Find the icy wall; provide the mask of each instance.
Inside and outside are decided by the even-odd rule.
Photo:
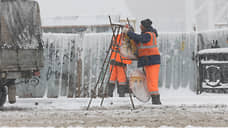
[[[193,59],[193,55],[195,44],[195,34],[193,33],[162,33],[164,34],[160,34],[159,41],[159,49],[161,53],[162,58],[161,62],[162,62],[161,66],[160,75],[160,86],[167,88],[173,88],[177,89],[181,87],[194,89],[195,85],[194,80],[195,82],[195,76],[194,76],[196,69],[195,65],[195,61]]]
[[[17,80],[17,95],[24,97],[58,97],[62,96],[75,97],[89,97],[92,88],[93,90],[97,79],[111,39],[111,34],[44,34],[43,39],[45,43],[45,67],[42,69],[40,78],[35,77],[30,80]],[[219,45],[222,47],[228,47],[228,30],[222,30],[220,31],[216,31],[197,33],[161,33],[158,39],[160,52],[162,57],[162,61],[160,73],[159,87],[179,89],[177,88],[185,88],[194,91],[196,87],[196,71],[195,54],[198,49],[210,48],[212,40],[218,40]],[[137,66],[131,65],[129,69],[132,70]]]

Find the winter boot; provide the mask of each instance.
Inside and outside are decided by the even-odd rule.
[[[13,85],[8,85],[8,100],[10,104],[14,104],[16,101],[16,87],[13,83]]]
[[[129,85],[126,85],[125,88],[125,93],[132,93],[131,89],[130,89]]]
[[[113,97],[113,93],[115,86],[115,84],[109,83],[108,86],[108,97]]]
[[[152,104],[157,105],[161,105],[160,96],[161,95],[151,95],[152,99]]]
[[[124,85],[119,85],[118,87],[118,91],[119,97],[125,97],[126,86]]]

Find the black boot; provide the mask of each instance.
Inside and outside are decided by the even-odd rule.
[[[129,85],[125,85],[125,93],[132,93],[131,89],[130,89]]]
[[[126,86],[124,85],[118,85],[118,91],[119,97],[125,97]]]
[[[152,104],[157,105],[161,105],[160,96],[161,95],[151,95],[152,99]]]
[[[115,86],[115,84],[109,83],[108,86],[108,97],[113,97],[113,93]]]

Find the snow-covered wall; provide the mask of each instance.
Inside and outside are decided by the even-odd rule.
[[[111,32],[106,34],[44,34],[43,39],[45,43],[45,50],[44,54],[45,58],[45,67],[42,69],[40,78],[35,77],[29,81],[17,80],[17,95],[23,97],[58,97],[62,96],[75,97],[86,97],[90,95],[91,89],[94,89],[105,55],[111,40]],[[181,88],[191,89],[193,92],[196,87],[196,65],[194,56],[197,48],[202,49],[209,48],[212,40],[218,40],[220,47],[228,47],[228,30],[216,31],[197,33],[161,33],[158,39],[160,52],[162,57],[162,62],[161,66],[159,87],[176,89]],[[133,65],[128,69],[132,70],[137,66]]]
[[[167,88],[173,88],[177,89],[181,87],[184,88],[190,88],[193,90],[195,87],[195,75],[194,75],[196,71],[195,61],[192,59],[195,46],[195,34],[193,33],[162,33],[164,34],[160,34],[159,41],[159,49],[161,53],[162,59],[162,61],[160,73],[160,86]]]

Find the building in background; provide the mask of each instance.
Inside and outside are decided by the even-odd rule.
[[[108,22],[108,20],[105,20],[109,17],[105,16],[70,16],[66,17],[58,17],[44,18],[42,23],[43,31],[46,33],[50,32],[51,33],[82,33],[80,32],[92,33],[111,32],[111,28]]]
[[[152,19],[155,26],[156,27],[157,27],[159,31],[168,32],[177,32],[194,31],[194,27],[195,28],[199,31],[205,31],[211,29],[223,28],[227,28],[228,26],[228,0],[170,0],[139,0],[126,0],[126,2],[130,10],[134,17],[137,17],[138,24],[141,19],[146,18],[150,18]],[[140,25],[135,25],[138,26]]]
[[[127,21],[126,19],[128,16],[132,22],[135,23],[134,17],[133,19],[132,15],[128,9],[124,0],[115,0],[110,1],[104,0],[92,0],[94,1],[88,0],[66,0],[68,1],[60,0],[55,0],[55,2],[52,1],[54,0],[36,0],[39,2],[40,6],[43,31],[47,33],[49,32],[54,33],[82,33],[80,32],[92,33],[111,32],[111,29],[109,20],[108,16],[111,16],[113,21],[116,23],[123,23]]]
[[[188,32],[197,30],[198,31],[206,31],[212,29],[228,28],[228,0],[162,0],[105,0],[66,0],[68,1],[60,0],[55,0],[55,2],[52,0],[37,0],[40,5],[41,15],[43,27],[45,32],[77,33],[78,32],[110,32],[111,30],[109,23],[108,16],[110,15],[118,22],[126,21],[127,17],[134,21],[132,24],[136,27],[136,31],[140,32],[139,25],[141,20],[145,18],[149,18],[153,20],[153,25],[161,32]]]

